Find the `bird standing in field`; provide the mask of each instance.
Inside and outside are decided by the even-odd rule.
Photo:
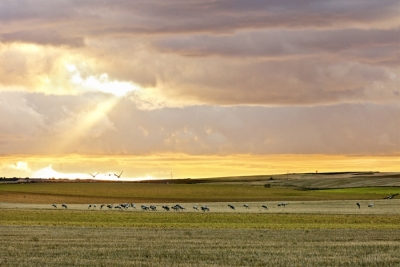
[[[235,210],[235,209],[234,205],[230,204],[227,205],[232,209]]]
[[[374,203],[370,203],[369,205],[368,203],[368,207],[372,208],[374,205]]]
[[[268,209],[267,205],[262,205],[263,208],[267,210],[268,210]]]
[[[360,208],[360,205],[357,201],[356,205]]]

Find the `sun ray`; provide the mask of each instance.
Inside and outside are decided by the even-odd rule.
[[[105,101],[98,104],[95,109],[79,117],[79,120],[76,121],[73,128],[64,133],[62,133],[62,137],[58,145],[57,150],[61,152],[65,150],[68,146],[72,144],[91,129],[102,117],[107,116],[108,112],[114,107],[115,107],[120,100],[120,98],[116,97],[112,97]]]

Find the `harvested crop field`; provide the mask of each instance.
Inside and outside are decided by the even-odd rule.
[[[367,187],[318,190],[301,190],[291,187],[268,187],[251,183],[228,184],[224,183],[205,184],[72,183],[4,184],[0,184],[0,266],[218,266],[400,266],[400,200],[397,196],[392,199],[383,199],[399,191],[399,187]],[[178,203],[185,208],[178,211],[165,211],[162,206],[172,207]],[[125,202],[136,203],[136,208],[114,208]],[[143,210],[140,205],[155,206],[156,210]],[[102,204],[113,204],[113,208],[100,208]],[[210,211],[201,211],[201,206],[206,206]],[[67,204],[67,209],[62,207],[63,202]],[[234,210],[228,204],[234,205]]]
[[[215,229],[158,229],[136,228],[103,228],[81,227],[36,227],[2,226],[0,230],[0,266],[7,266],[275,266],[347,266],[351,267],[366,266],[399,266],[400,235],[398,230],[354,230],[342,229],[322,230],[318,229],[310,230]]]

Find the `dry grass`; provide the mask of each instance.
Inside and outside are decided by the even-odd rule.
[[[207,184],[176,185],[156,184],[87,184],[83,183],[75,184],[0,185],[0,266],[206,266],[349,266],[353,267],[370,266],[400,266],[400,199],[382,200],[383,196],[397,192],[395,188],[383,188],[343,190],[303,191],[284,188],[245,185]],[[99,210],[99,204],[131,202],[157,205],[158,211],[125,210]],[[167,212],[160,209],[163,204],[172,205],[181,202],[188,209],[183,212]],[[191,209],[193,205],[208,205],[211,212],[201,212]],[[68,202],[68,209],[53,209],[52,203],[60,204]],[[232,202],[236,207],[235,211],[228,208],[226,201]],[[285,208],[276,206],[281,201],[290,202]],[[88,210],[88,204],[98,204],[97,210]],[[269,210],[261,209],[262,204],[268,204]],[[366,206],[371,202],[376,203],[372,209]],[[244,209],[243,203],[248,203],[251,209]],[[361,203],[361,210],[356,206],[356,202]]]
[[[152,202],[158,203],[167,202],[236,202],[243,201],[247,202],[264,201],[297,200],[344,200],[348,199],[359,200],[378,200],[389,194],[400,191],[399,188],[391,187],[369,188],[368,190],[364,188],[356,188],[349,192],[337,190],[298,190],[291,188],[283,188],[277,187],[267,188],[261,185],[254,186],[241,184],[150,184],[128,183],[31,183],[27,184],[0,184],[0,202],[19,203],[45,203],[49,204],[54,203],[110,203],[135,202],[139,203]]]
[[[389,215],[373,214],[325,214],[267,213],[199,212],[147,212],[101,211],[67,210],[45,210],[3,209],[1,212],[0,225],[50,226],[67,227],[73,226],[88,227],[136,227],[159,228],[195,228],[210,229],[214,228],[237,229],[400,229],[400,214]]]
[[[347,266],[351,267],[372,266],[399,266],[400,234],[398,230],[252,230],[212,229],[157,229],[135,228],[104,228],[36,227],[0,226],[0,266],[164,266],[299,266]]]

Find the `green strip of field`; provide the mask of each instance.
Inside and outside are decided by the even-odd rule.
[[[298,190],[290,188],[280,188],[276,187],[268,188],[261,186],[222,184],[153,184],[128,183],[34,183],[30,184],[0,184],[0,201],[5,202],[44,203],[68,202],[69,203],[89,203],[87,199],[92,199],[96,202],[112,202],[111,199],[129,202],[192,202],[201,201],[205,202],[228,201],[251,201],[280,200],[283,198],[287,200],[325,200],[366,199],[370,200],[377,199],[381,199],[389,194],[399,192],[399,188],[393,187],[356,188],[324,190]]]
[[[400,229],[400,215],[350,215],[296,214],[253,214],[237,213],[233,214],[221,213],[152,213],[148,212],[137,213],[115,212],[94,212],[62,210],[1,210],[0,225],[44,226],[64,226],[101,227],[135,227],[158,228],[205,228],[211,229],[215,228],[234,229],[238,228],[243,229],[353,229]]]

